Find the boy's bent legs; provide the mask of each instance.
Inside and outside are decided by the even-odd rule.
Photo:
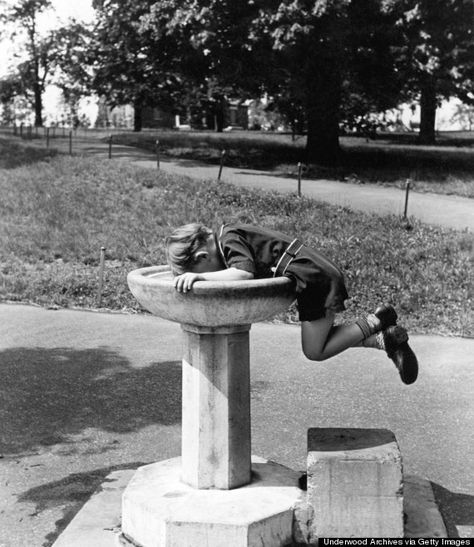
[[[364,338],[364,336],[360,328],[356,323],[337,326],[333,325],[335,313],[328,313],[325,317],[314,321],[301,321],[302,344],[303,352],[308,359],[316,361],[322,361],[340,353],[348,348],[360,345]]]
[[[379,330],[378,334],[374,334],[367,339],[358,323],[333,326],[334,314],[328,314],[325,318],[313,321],[301,321],[301,327],[303,352],[308,359],[316,361],[322,361],[334,356],[351,347],[371,347],[385,350],[388,356],[395,364],[400,374],[402,381],[406,384],[411,384],[418,378],[418,360],[407,342],[408,338],[406,330],[397,326],[390,326],[385,330]],[[380,324],[379,329],[383,329],[384,325]]]

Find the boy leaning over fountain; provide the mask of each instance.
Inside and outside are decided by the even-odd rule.
[[[295,284],[298,309],[302,332],[302,349],[308,360],[323,361],[351,347],[368,347],[385,350],[396,366],[404,383],[411,384],[416,380],[418,372],[417,359],[407,342],[408,336],[407,331],[397,324],[397,315],[392,305],[382,305],[372,313],[352,324],[334,325],[335,314],[345,309],[344,302],[348,297],[342,274],[338,267],[321,253],[284,234],[260,227],[242,224],[225,224],[216,232],[198,223],[185,225],[175,230],[166,240],[168,262],[174,275],[175,290],[185,293],[191,289],[195,281],[234,281],[287,275]]]

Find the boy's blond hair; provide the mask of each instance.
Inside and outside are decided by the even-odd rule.
[[[179,275],[191,270],[190,269],[195,262],[195,256],[197,251],[206,244],[208,237],[213,233],[210,229],[203,225],[198,223],[190,223],[177,228],[171,235],[166,238],[166,251],[168,263],[174,275]]]

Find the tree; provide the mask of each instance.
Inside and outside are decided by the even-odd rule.
[[[420,142],[433,143],[435,139],[435,126],[436,110],[440,99],[455,96],[466,102],[474,102],[472,92],[474,88],[474,4],[472,0],[399,0],[396,8],[398,12],[398,25],[404,36],[404,40],[398,51],[398,68],[405,80],[405,95],[409,98],[419,100],[421,113],[420,124]]]
[[[61,91],[68,109],[71,120],[74,125],[78,123],[78,109],[80,99],[90,94],[92,76],[89,58],[89,45],[92,38],[92,32],[87,26],[72,19],[68,25],[59,29],[54,32],[55,46],[54,62],[56,70],[53,82]]]
[[[90,49],[90,56],[94,72],[92,83],[94,90],[105,98],[111,106],[132,103],[135,111],[134,130],[139,131],[142,125],[141,112],[143,107],[160,105],[177,113],[183,113],[188,103],[190,84],[183,76],[184,71],[199,73],[199,60],[196,55],[186,67],[187,60],[177,55],[178,49],[173,38],[165,33],[160,25],[149,26],[150,2],[143,0],[132,1],[128,0],[95,0],[94,5],[97,12],[97,22],[93,31],[94,39]]]
[[[38,30],[38,16],[52,7],[49,0],[19,0],[7,10],[4,20],[15,25],[18,30],[14,31],[14,36],[21,32],[25,33],[25,44],[26,60],[17,65],[17,76],[21,83],[21,89],[34,108],[35,118],[35,126],[42,126],[42,112],[43,108],[42,99],[47,79],[51,70],[51,58],[54,43],[53,36],[41,37]]]
[[[400,83],[396,74],[391,46],[397,38],[392,10],[387,2],[372,0],[286,0],[280,2],[277,9],[266,10],[258,23],[273,38],[273,47],[281,52],[287,74],[286,89],[291,91],[291,95],[297,97],[306,114],[307,132],[306,156],[308,162],[334,165],[340,161],[341,155],[339,144],[340,123],[348,120],[395,106],[399,96]]]
[[[266,92],[274,98],[273,102],[288,116],[292,125],[301,125],[303,111],[307,128],[306,156],[308,161],[334,165],[339,159],[339,121],[342,101],[350,80],[357,81],[355,74],[365,69],[370,78],[358,78],[359,93],[369,94],[373,105],[393,105],[396,93],[386,91],[396,79],[390,54],[390,36],[394,21],[390,10],[381,9],[386,3],[373,0],[258,0],[238,2],[230,0],[170,0],[166,2],[155,2],[150,11],[152,24],[159,22],[175,39],[179,46],[190,43],[207,56],[207,71],[223,84],[255,94]]]

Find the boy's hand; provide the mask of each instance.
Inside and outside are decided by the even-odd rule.
[[[199,273],[188,272],[184,272],[186,273],[179,275],[174,278],[173,282],[175,287],[177,291],[186,293],[187,291],[192,289],[194,282],[203,279]]]

